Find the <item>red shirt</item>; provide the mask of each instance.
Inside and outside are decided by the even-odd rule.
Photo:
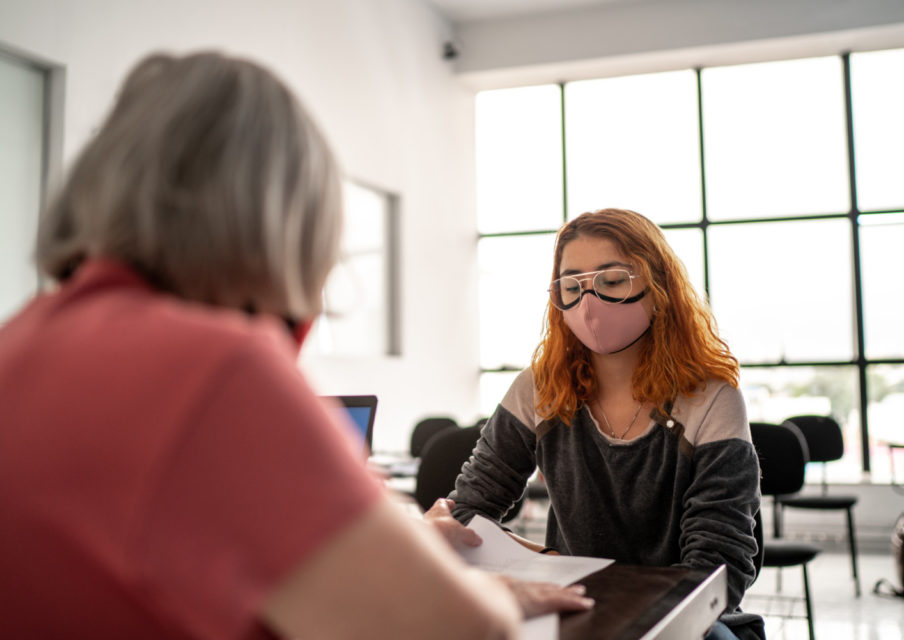
[[[264,596],[322,544],[361,515],[381,491],[360,462],[360,445],[347,437],[299,374],[288,333],[272,319],[191,303],[154,290],[132,271],[108,260],[84,264],[71,280],[54,292],[37,298],[0,330],[0,638],[250,638],[261,632],[254,622]]]

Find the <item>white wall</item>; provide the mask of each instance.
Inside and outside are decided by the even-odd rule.
[[[445,21],[417,0],[149,0],[0,0],[0,45],[66,68],[66,88],[63,129],[63,162],[68,162],[101,120],[124,73],[148,51],[161,48],[177,51],[214,47],[253,58],[270,66],[296,90],[332,141],[347,175],[399,194],[401,201],[402,357],[369,359],[303,358],[302,365],[322,393],[376,393],[380,398],[374,447],[404,450],[413,421],[428,413],[447,413],[466,421],[477,417],[476,256],[472,168],[472,96],[462,89],[440,54],[449,29]]]

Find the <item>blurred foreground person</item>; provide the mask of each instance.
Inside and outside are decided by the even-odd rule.
[[[209,52],[181,57],[151,55],[128,75],[110,115],[75,163],[64,185],[42,216],[37,249],[38,267],[54,284],[0,329],[0,638],[244,639],[274,637],[339,638],[507,638],[515,635],[523,612],[587,607],[577,590],[548,590],[528,605],[500,580],[465,567],[440,535],[426,525],[403,516],[364,468],[357,450],[294,365],[302,339],[320,310],[321,288],[336,258],[340,224],[339,173],[326,142],[283,83],[254,63]]]

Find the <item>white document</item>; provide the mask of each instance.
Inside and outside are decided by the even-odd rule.
[[[559,618],[558,614],[546,614],[548,615],[539,616],[523,622],[520,631],[519,640],[557,640],[559,636],[558,632]]]
[[[468,526],[477,532],[484,542],[479,547],[467,547],[459,551],[468,564],[487,571],[503,574],[524,581],[548,582],[564,586],[571,584],[592,573],[611,565],[613,560],[609,559],[575,556],[544,555],[529,550],[508,536],[497,524],[482,516],[475,515]]]

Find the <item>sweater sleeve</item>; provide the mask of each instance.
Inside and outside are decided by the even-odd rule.
[[[736,609],[755,576],[754,559],[757,553],[757,544],[754,537],[754,516],[760,505],[758,460],[751,442],[742,395],[735,389],[725,385],[715,397],[704,417],[697,435],[693,457],[694,477],[683,497],[684,506],[680,533],[681,565],[695,567],[713,567],[726,564],[728,583],[728,612]]]
[[[448,497],[456,502],[452,515],[466,525],[476,513],[498,522],[523,494],[527,481],[536,468],[535,434],[501,404],[485,425],[472,455],[463,466],[461,474],[457,478],[454,491]]]

